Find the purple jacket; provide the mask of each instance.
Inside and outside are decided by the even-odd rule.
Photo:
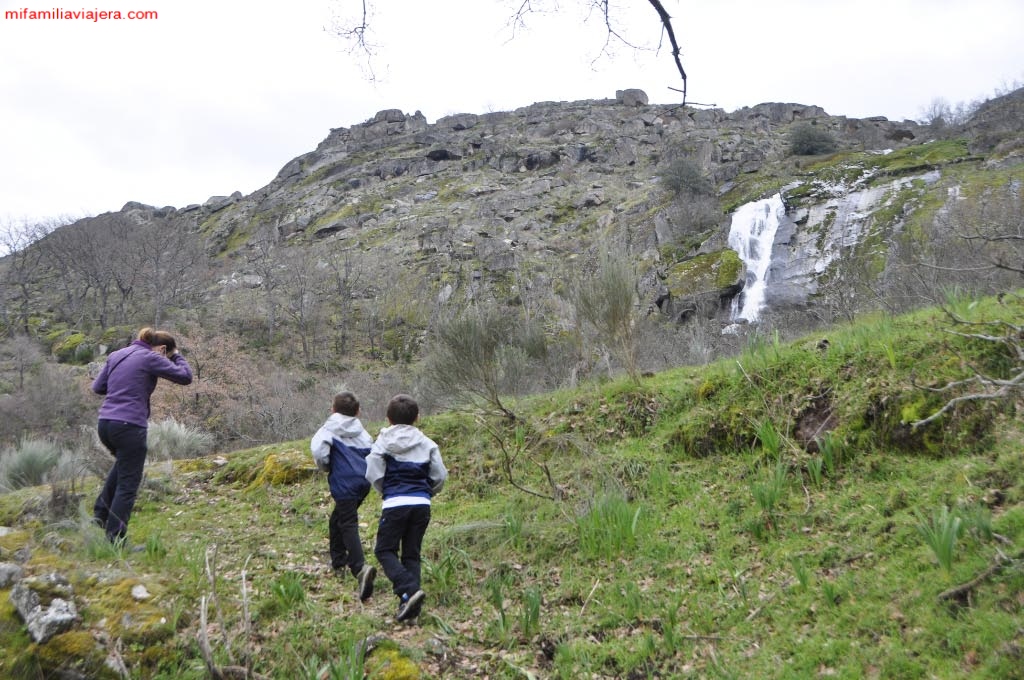
[[[120,421],[147,428],[150,411],[150,397],[156,386],[158,378],[164,378],[181,385],[189,385],[192,381],[192,371],[186,360],[179,353],[170,359],[152,350],[150,345],[140,340],[135,340],[128,346],[110,354],[106,363],[92,385],[93,393],[106,396],[98,414],[99,419]]]

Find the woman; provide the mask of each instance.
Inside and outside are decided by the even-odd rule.
[[[147,430],[150,411],[150,397],[156,386],[158,378],[164,378],[181,385],[189,385],[192,380],[191,367],[177,349],[175,338],[166,332],[144,327],[129,346],[111,353],[101,372],[92,383],[92,390],[105,398],[99,411],[98,432],[100,440],[115,458],[115,462],[94,505],[94,520],[105,529],[110,542],[123,542],[142,476],[147,452]]]

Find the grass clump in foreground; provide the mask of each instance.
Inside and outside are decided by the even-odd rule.
[[[998,374],[1014,365],[999,346],[938,332],[944,321],[936,311],[878,319],[792,343],[755,341],[740,356],[716,364],[545,395],[514,405],[539,436],[527,461],[503,459],[494,436],[516,437],[514,426],[451,413],[425,418],[423,427],[441,446],[452,478],[436,501],[424,548],[425,609],[416,627],[393,624],[395,602],[383,577],[368,604],[358,602],[354,580],[329,574],[326,525],[331,503],[322,475],[259,475],[272,462],[306,446],[300,441],[223,455],[226,465],[203,459],[177,462],[171,480],[143,488],[129,539],[146,550],[97,551],[80,538],[80,527],[49,522],[36,489],[0,496],[0,523],[16,530],[0,539],[0,562],[29,554],[22,567],[32,574],[63,572],[74,586],[83,629],[108,642],[134,678],[206,678],[209,666],[248,670],[251,677],[491,678],[800,677],[1020,678],[1024,651],[1024,437],[1019,398],[964,403],[935,422],[915,429],[908,423],[940,408],[947,397],[915,388],[911,380],[940,386],[964,377],[965,366]],[[31,642],[7,604],[0,607],[0,676],[35,677],[57,656]],[[1020,302],[1007,297],[1001,305],[987,299],[969,309],[975,320],[998,314],[1019,325],[1024,317]],[[365,546],[372,546],[380,501],[372,495],[362,507]],[[130,596],[134,585],[143,585],[152,597],[142,604]],[[523,489],[557,489],[549,498],[524,493]],[[94,677],[118,677],[100,664]]]

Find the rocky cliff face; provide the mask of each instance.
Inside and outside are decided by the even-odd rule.
[[[270,184],[248,196],[213,197],[203,205],[156,210],[133,204],[124,207],[139,219],[163,216],[207,236],[209,255],[228,255],[236,275],[259,285],[258,273],[246,270],[244,253],[260,239],[312,251],[327,242],[363,252],[370,251],[395,264],[416,269],[447,285],[447,295],[472,295],[474,291],[509,290],[513,269],[529,260],[529,286],[555,286],[565,262],[603,246],[630,254],[645,280],[644,295],[678,319],[708,300],[723,304],[742,287],[743,272],[727,254],[722,260],[731,209],[772,189],[797,169],[788,165],[789,134],[795,124],[810,124],[832,135],[842,148],[857,151],[890,149],[921,141],[927,132],[914,123],[832,116],[814,105],[768,103],[732,112],[647,104],[644,93],[628,89],[607,100],[537,103],[514,111],[446,116],[430,125],[422,114],[386,109],[364,123],[333,129],[315,150],[289,161]],[[679,198],[666,190],[660,178],[670,163],[679,158],[691,159],[716,189],[720,218],[717,227],[694,229]],[[796,244],[795,219],[786,238]],[[792,261],[778,265],[791,271]]]

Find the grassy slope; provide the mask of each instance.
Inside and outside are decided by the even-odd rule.
[[[786,345],[755,343],[740,357],[708,367],[677,369],[632,384],[620,381],[546,395],[515,405],[524,418],[519,434],[496,420],[487,424],[518,457],[511,467],[517,484],[540,495],[517,490],[508,483],[500,448],[478,419],[456,413],[427,418],[422,428],[439,442],[452,476],[448,487],[437,499],[425,547],[427,605],[417,627],[391,623],[395,603],[382,576],[375,596],[365,607],[355,598],[355,580],[338,581],[327,573],[326,522],[331,505],[324,478],[312,472],[304,440],[177,464],[169,478],[155,465],[132,520],[131,539],[147,550],[114,554],[78,523],[54,524],[39,511],[38,490],[0,497],[0,523],[19,530],[0,539],[0,562],[29,545],[29,573],[65,572],[76,587],[83,628],[123,639],[121,654],[133,677],[206,678],[196,641],[201,596],[211,594],[206,555],[215,562],[217,603],[208,618],[227,624],[227,643],[215,624],[210,631],[218,664],[241,663],[249,653],[256,671],[274,678],[310,677],[333,661],[334,677],[345,677],[344,664],[366,635],[390,640],[370,655],[371,677],[407,677],[411,660],[425,677],[518,677],[957,678],[1024,677],[1024,579],[1020,559],[1024,538],[1024,437],[1018,402],[969,403],[936,425],[913,431],[903,422],[933,412],[943,399],[912,388],[911,373],[938,384],[964,376],[970,364],[1005,372],[1008,362],[992,345],[944,334],[939,315],[923,313],[896,319],[879,318]],[[78,655],[80,668],[103,660],[81,636],[66,635],[43,647],[30,646],[4,595],[0,599],[0,676],[30,677],[41,661]],[[942,567],[919,531],[943,505],[956,510],[964,524],[949,570]],[[1021,302],[1008,298],[960,309],[974,318],[1024,318]],[[1001,554],[1019,559],[983,580],[964,597],[941,601],[937,595],[984,572]],[[366,543],[371,546],[380,500],[372,496],[363,507]],[[822,451],[799,442],[814,431],[833,433]],[[154,595],[144,606],[125,595],[138,582]],[[240,623],[244,572],[251,629]]]

